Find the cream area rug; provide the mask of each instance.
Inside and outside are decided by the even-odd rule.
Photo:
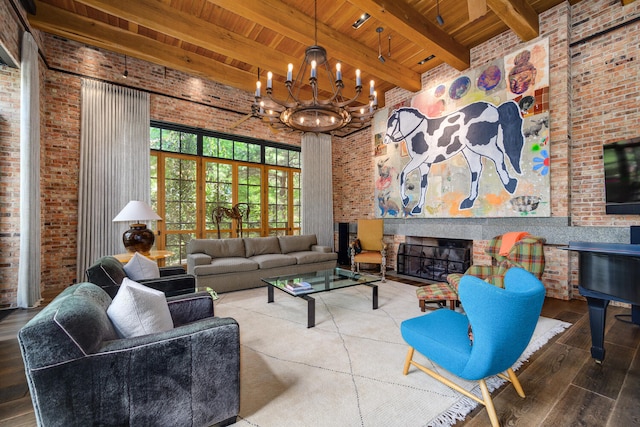
[[[414,286],[389,281],[379,284],[379,309],[372,310],[372,289],[365,285],[312,295],[316,300],[316,327],[307,328],[307,302],[275,288],[275,301],[267,304],[267,288],[262,288],[222,294],[215,307],[216,316],[236,318],[240,326],[241,350],[241,408],[236,426],[280,427],[285,426],[449,426],[462,419],[478,404],[414,368],[404,377],[402,370],[408,347],[401,337],[400,324],[403,320],[421,315]],[[541,317],[531,342],[516,368],[553,336],[563,331],[570,324]],[[466,382],[437,367],[416,352],[415,359],[481,395],[477,382]],[[487,382],[493,391],[503,383],[496,377]]]

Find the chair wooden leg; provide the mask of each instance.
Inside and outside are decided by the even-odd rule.
[[[525,398],[525,394],[522,387],[520,382],[512,368],[509,368],[507,371],[508,376],[510,381],[513,385],[516,391],[520,397]]]
[[[409,370],[414,352],[414,348],[413,347],[409,347],[405,361],[404,367],[403,370],[403,375],[407,375]]]
[[[421,312],[425,312],[426,310],[426,303],[424,299],[420,299],[419,302],[419,306],[421,310]]]
[[[486,383],[484,379],[479,381],[479,382],[482,393],[485,406],[493,427],[500,427],[497,415],[492,399],[491,395],[487,387]]]

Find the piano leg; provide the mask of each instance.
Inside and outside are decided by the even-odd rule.
[[[590,327],[592,343],[591,352],[592,357],[595,359],[596,363],[601,364],[603,361],[605,356],[604,341],[604,330],[607,307],[609,303],[608,299],[597,298],[586,296],[589,313]]]

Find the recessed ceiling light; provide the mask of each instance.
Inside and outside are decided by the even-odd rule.
[[[357,29],[361,27],[370,17],[371,16],[367,13],[363,13],[359,19],[352,24],[353,29]]]
[[[435,55],[431,55],[418,62],[418,65],[422,65],[427,62],[435,58]]]

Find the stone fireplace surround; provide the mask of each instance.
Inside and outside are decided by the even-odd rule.
[[[509,218],[438,218],[432,219],[416,218],[405,219],[385,218],[385,235],[424,237],[474,240],[489,240],[498,235],[513,231],[526,231],[533,235],[546,238],[546,245],[565,246],[571,241],[581,241],[611,243],[630,243],[630,227],[579,227],[570,225],[570,217],[552,217],[548,218],[528,217],[511,217]],[[350,223],[350,231],[356,233],[356,223]]]

